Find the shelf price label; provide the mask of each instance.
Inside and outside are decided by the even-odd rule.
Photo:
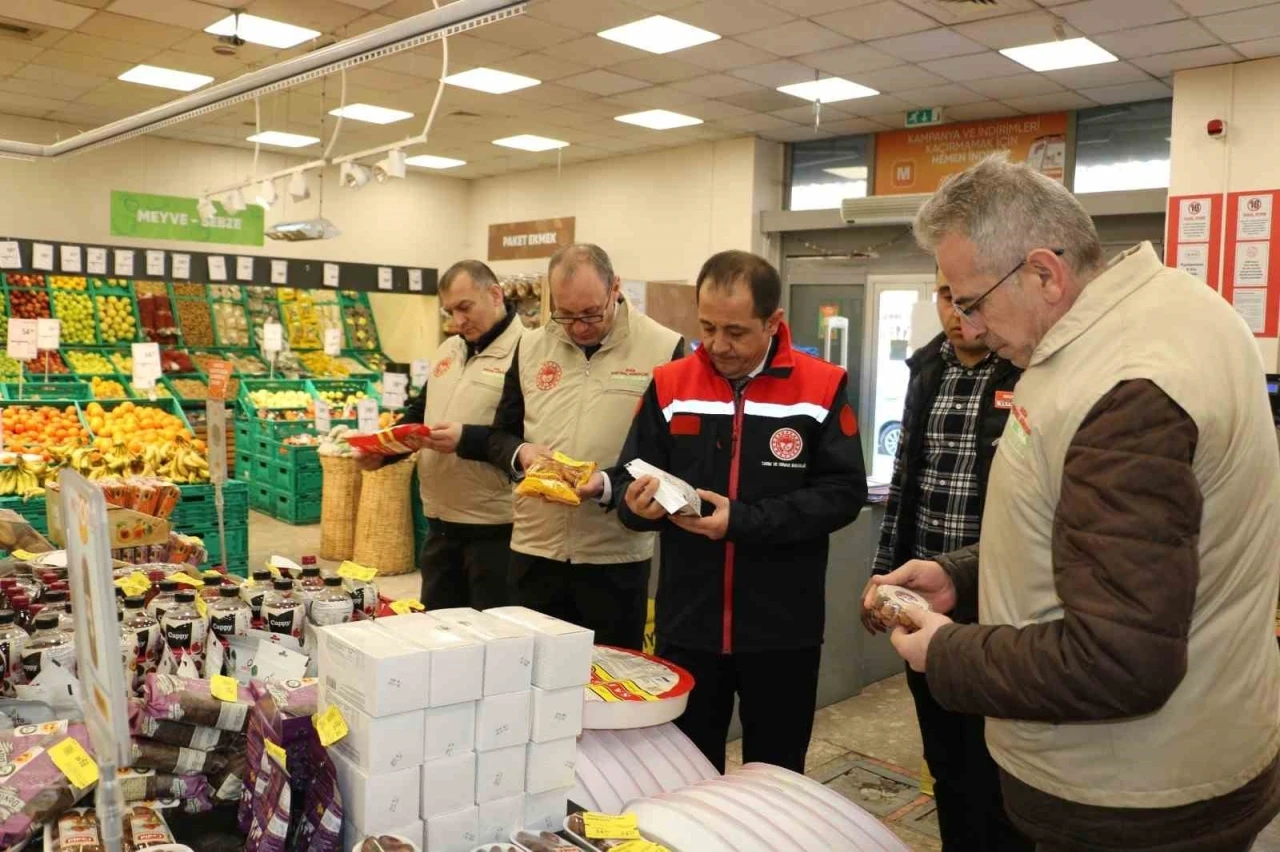
[[[332,428],[332,412],[330,404],[326,401],[322,400],[316,400],[314,410],[314,426],[318,433],[327,434]]]
[[[131,278],[134,276],[134,268],[135,252],[130,249],[114,249],[114,268],[116,277]]]
[[[410,269],[408,272],[408,288],[410,292],[423,292],[424,287],[423,276],[423,271],[420,269]]]
[[[41,243],[33,243],[32,266],[33,270],[54,271],[54,250],[52,245]]]
[[[340,286],[340,268],[338,264],[334,263],[325,263],[323,267],[323,284],[327,287],[336,288]]]
[[[227,280],[227,275],[226,258],[222,256],[213,255],[208,257],[207,261],[208,265],[208,273],[210,281],[222,282]]]
[[[7,342],[7,356],[18,361],[29,361],[37,357],[38,321],[33,319],[25,319],[11,318],[8,325]]]
[[[237,256],[236,261],[236,277],[238,281],[252,282],[254,277],[254,258],[250,256]]]
[[[372,433],[379,431],[379,421],[378,400],[370,398],[358,400],[357,407],[358,431],[364,433]]]
[[[270,354],[276,354],[283,350],[283,326],[278,322],[271,320],[263,324],[263,352]]]
[[[403,373],[389,372],[384,372],[382,384],[382,400],[385,407],[390,408],[401,408],[405,406],[407,399],[409,376]]]
[[[133,383],[143,389],[154,388],[157,381],[163,374],[160,355],[159,344],[152,342],[148,343],[132,343],[132,369]]]
[[[340,711],[336,705],[330,705],[326,710],[313,716],[313,724],[322,746],[326,748],[340,740],[348,734],[348,726]]]
[[[82,270],[82,255],[80,246],[70,245],[62,245],[60,248],[60,268],[65,273],[80,273]]]
[[[150,277],[157,277],[162,278],[165,274],[165,252],[161,250],[146,250],[145,257],[146,274]]]
[[[324,352],[330,356],[340,356],[343,339],[343,332],[341,328],[326,328],[324,332]]]
[[[393,289],[393,270],[389,267],[378,267],[378,290],[389,291]]]
[[[288,264],[286,260],[281,260],[273,259],[270,263],[270,267],[271,271],[270,275],[272,284],[281,285],[287,284],[288,278]]]
[[[20,246],[17,241],[10,240],[0,241],[0,268],[7,269],[18,269],[22,268],[22,262]]]
[[[96,247],[89,247],[87,251],[86,271],[91,275],[106,275],[108,254],[106,248]]]
[[[58,350],[60,345],[60,320],[42,318],[37,320],[37,350]]]
[[[410,369],[411,385],[420,388],[428,381],[430,369],[430,361],[426,359],[416,359],[411,362]]]
[[[84,790],[96,783],[99,779],[99,770],[97,764],[76,739],[69,737],[46,750],[54,764],[77,789]]]
[[[183,253],[183,254],[176,253],[171,256],[172,266],[171,274],[173,279],[189,280],[190,276],[191,255]]]

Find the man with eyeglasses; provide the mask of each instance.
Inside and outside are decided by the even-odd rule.
[[[1020,370],[965,332],[961,315],[953,307],[951,286],[941,274],[937,275],[936,308],[943,331],[908,358],[909,378],[901,433],[873,572],[880,576],[915,558],[928,559],[978,542],[988,476],[999,439],[1006,424]],[[952,713],[933,699],[925,676],[907,667],[907,682],[912,694],[928,767],[934,779],[934,796],[944,852],[1029,852],[1034,846],[1013,827],[1003,809],[998,770],[985,745],[983,715]],[[872,610],[864,606],[861,617],[869,632],[884,632]],[[975,606],[952,612],[955,621],[970,624],[978,619]]]
[[[554,308],[549,326],[527,333],[513,356],[491,426],[464,426],[459,451],[465,458],[486,459],[506,475],[519,479],[533,461],[554,451],[605,467],[615,463],[633,415],[655,367],[683,355],[684,342],[681,336],[634,309],[621,293],[621,283],[606,252],[592,244],[574,244],[559,249],[549,262],[548,278]],[[603,468],[579,491],[583,503],[573,507],[528,496],[515,496],[510,573],[513,602],[595,630],[596,643],[642,649],[654,535],[627,531],[609,509],[617,473]]]
[[[934,611],[908,610],[916,629],[894,628],[892,642],[913,669],[926,674],[931,695],[951,711],[985,714],[987,745],[1000,768],[1005,805],[1014,823],[1046,852],[1105,849],[1157,852],[1243,852],[1280,809],[1280,659],[1275,650],[1274,619],[1280,572],[1280,472],[1257,347],[1246,324],[1218,294],[1187,273],[1166,267],[1147,243],[1105,262],[1093,222],[1068,189],[1026,167],[993,157],[946,181],[916,216],[916,240],[934,254],[965,320],[965,333],[1024,369],[991,471],[979,545],[927,560],[913,560],[875,582],[909,586],[924,595]],[[957,624],[945,615],[977,597],[980,624]]]

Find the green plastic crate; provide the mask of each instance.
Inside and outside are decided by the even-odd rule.
[[[320,470],[320,464],[317,446],[306,446],[281,443],[268,443],[263,457],[298,468]]]
[[[242,410],[249,416],[256,415],[257,407],[252,403],[250,396],[253,392],[262,391],[299,391],[311,396],[308,380],[302,379],[293,380],[287,379],[253,379],[245,378],[240,381],[238,396],[238,401]],[[296,408],[306,408],[305,404]]]
[[[13,495],[0,497],[0,509],[13,511],[21,516],[39,532],[47,533],[48,526],[46,501],[44,497],[36,497],[25,501],[22,496]]]
[[[275,489],[295,494],[306,495],[319,493],[323,483],[323,475],[317,464],[315,468],[299,467],[283,462],[269,461],[267,465],[268,469],[268,483]]]
[[[106,378],[116,378],[117,370],[113,363],[104,368],[87,371],[78,370],[65,354],[61,357],[75,376],[100,376]],[[68,348],[70,352],[78,354],[89,353],[100,355],[108,360],[114,350],[108,349],[77,346]]]
[[[274,507],[274,493],[271,488],[260,480],[255,479],[249,483],[250,493],[250,505],[252,509],[270,515]]]
[[[234,478],[239,481],[248,482],[252,479],[253,463],[254,456],[247,452],[241,453],[236,454],[234,469]]]
[[[198,531],[217,527],[217,516],[214,487],[210,484],[180,486],[182,496],[170,519],[172,527],[180,532],[198,535]],[[232,528],[247,527],[250,491],[248,483],[232,479],[223,484],[224,523],[228,529]]]
[[[295,435],[314,432],[314,421],[309,419],[301,420],[270,420],[255,418],[251,421],[251,442],[259,442],[257,452],[266,455],[268,444],[281,443],[285,438]]]
[[[0,386],[0,393],[3,399],[21,401],[65,400],[88,401],[92,400],[92,392],[88,383],[76,381],[51,381],[47,382],[39,381],[26,381],[20,385],[16,382],[7,382]]]
[[[235,528],[227,527],[225,531],[227,553],[225,563],[221,551],[221,542],[216,525],[211,528],[191,533],[201,538],[208,553],[207,568],[225,564],[229,572],[242,577],[247,576],[249,531],[246,527]]]
[[[154,408],[175,416],[180,420],[184,428],[191,431],[191,425],[178,402],[171,398],[161,398],[154,401],[146,400],[134,402],[137,409]],[[97,400],[105,411],[110,411],[131,400]],[[83,411],[85,406],[81,403],[81,419],[87,429],[88,423]]]
[[[275,518],[291,525],[307,525],[319,522],[321,515],[321,502],[319,493],[304,495],[281,491],[267,486],[266,491],[270,493],[271,507],[265,511]]]

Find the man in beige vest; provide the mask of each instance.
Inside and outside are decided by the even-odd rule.
[[[468,458],[487,458],[502,474],[518,479],[535,459],[556,450],[578,460],[593,461],[602,468],[581,492],[582,504],[573,507],[532,496],[515,496],[511,564],[512,591],[516,603],[594,629],[597,643],[638,649],[642,646],[654,534],[627,531],[609,508],[615,497],[607,467],[616,464],[632,418],[656,367],[684,354],[682,337],[634,309],[621,293],[621,283],[607,254],[596,245],[578,244],[561,248],[550,261],[548,276],[554,307],[549,326],[526,334],[512,360],[491,428],[465,427],[459,453]],[[475,451],[483,441],[486,452]]]
[[[986,739],[1001,773],[1006,807],[1015,823],[1046,850],[1244,851],[1280,808],[1280,662],[1273,620],[1280,577],[1280,457],[1275,446],[1258,349],[1245,323],[1219,295],[1189,274],[1166,267],[1147,243],[1105,262],[1093,222],[1068,190],[1028,168],[994,157],[949,180],[922,209],[914,226],[919,244],[935,255],[969,335],[1024,369],[991,471],[978,547],[909,563],[877,581],[922,591],[936,612],[910,611],[918,630],[895,629],[894,645],[945,708],[988,716]],[[977,595],[980,624],[954,624],[943,614]]]
[[[430,609],[470,606],[481,609],[508,604],[508,573],[512,519],[512,498],[508,479],[483,462],[465,460],[457,451],[463,423],[484,424],[491,421],[500,396],[505,374],[525,329],[512,308],[504,302],[502,289],[491,268],[478,260],[463,260],[450,267],[439,280],[438,292],[441,305],[457,334],[448,338],[432,355],[430,376],[420,395],[407,406],[404,422],[420,422],[433,426],[427,447],[418,456],[419,488],[430,529],[421,556],[422,582],[421,601]]]

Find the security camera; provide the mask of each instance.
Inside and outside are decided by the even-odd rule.
[[[388,153],[387,157],[376,164],[373,169],[373,176],[380,183],[384,183],[389,178],[404,178],[406,174],[406,158],[404,152],[398,149],[394,149]]]
[[[1215,139],[1224,139],[1227,133],[1227,126],[1225,121],[1221,119],[1212,119],[1207,124],[1207,133],[1210,138]]]
[[[340,174],[340,182],[343,187],[354,189],[360,189],[370,181],[370,169],[348,160],[341,165]]]

